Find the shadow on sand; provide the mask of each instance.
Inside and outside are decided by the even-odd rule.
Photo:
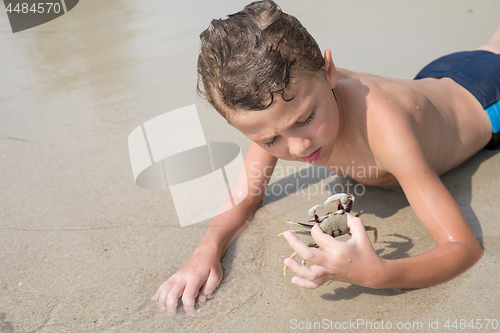
[[[441,177],[444,184],[457,201],[480,244],[483,248],[483,232],[477,216],[471,206],[472,198],[472,177],[482,163],[499,152],[482,150],[460,166]],[[268,187],[262,206],[278,201],[285,197],[301,191],[305,191],[312,186],[324,181],[333,176],[325,167],[310,166],[275,182]],[[360,196],[362,200],[356,202],[356,212],[361,210],[381,218],[388,218],[409,205],[403,192],[400,188],[380,188],[368,186],[363,186],[364,191]],[[333,294],[326,293],[321,297],[327,300],[353,299],[362,294],[369,294],[390,296],[399,295],[408,291],[399,289],[379,290],[353,285],[347,287],[335,289]],[[405,235],[393,234],[388,235],[401,239],[398,241],[383,241],[387,245],[383,248],[376,251],[384,259],[406,258],[414,245],[412,238]],[[358,195],[354,191],[357,182],[349,178],[335,177],[324,186],[324,190],[328,191],[332,194],[337,193],[339,189],[350,194]],[[387,249],[394,249],[386,254],[381,254]],[[286,187],[287,191],[278,191],[277,188],[282,189]]]

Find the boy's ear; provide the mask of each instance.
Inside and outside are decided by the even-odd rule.
[[[327,77],[332,89],[337,85],[337,72],[331,56],[331,50],[327,49],[326,51],[325,49],[325,57],[324,55],[325,64],[326,68],[325,69]]]

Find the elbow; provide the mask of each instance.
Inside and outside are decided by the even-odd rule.
[[[461,243],[464,253],[466,260],[464,261],[465,269],[467,269],[471,267],[479,261],[483,255],[484,251],[478,241],[474,241],[476,242],[466,243]]]
[[[471,260],[473,263],[474,264],[480,260],[483,255],[484,251],[483,249],[477,241],[475,245],[471,250]]]
[[[481,258],[484,252],[483,248],[480,245],[478,241],[474,239],[474,242],[458,242],[454,243],[458,246],[458,248],[461,254],[457,253],[454,255],[462,258],[461,264],[459,264],[461,267],[460,271],[463,272],[475,265]]]

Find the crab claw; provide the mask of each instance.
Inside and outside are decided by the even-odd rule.
[[[317,209],[322,208],[324,207],[321,205],[316,205],[312,207],[308,212],[308,213],[311,218],[315,218],[316,212]]]
[[[348,201],[348,195],[345,193],[341,193],[330,196],[325,202],[324,205],[325,206],[333,202],[340,202],[344,207],[347,205]]]

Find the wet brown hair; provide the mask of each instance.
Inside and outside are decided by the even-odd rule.
[[[198,83],[197,90],[200,96],[205,97],[221,115],[228,120],[232,116],[226,112],[238,109],[251,110],[261,110],[271,106],[275,94],[280,94],[285,101],[291,100],[295,96],[286,96],[285,91],[289,84],[291,78],[296,77],[300,74],[314,74],[324,70],[324,61],[321,51],[313,38],[295,17],[282,12],[278,5],[272,1],[266,0],[249,4],[240,12],[230,15],[225,19],[212,20],[210,27],[200,34],[201,48],[198,60]]]

